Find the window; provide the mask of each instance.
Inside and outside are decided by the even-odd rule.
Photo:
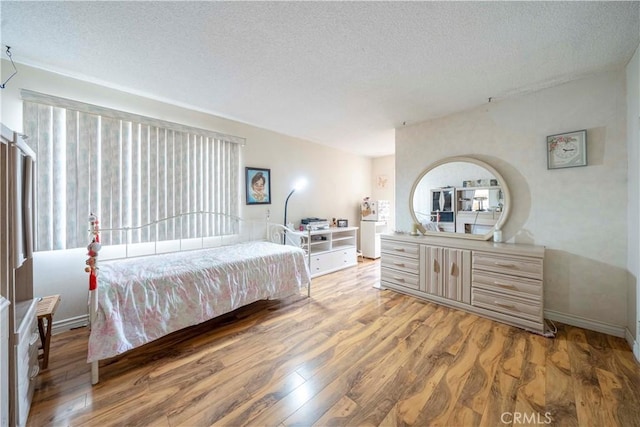
[[[239,189],[239,149],[243,139],[60,98],[22,90],[24,131],[29,136],[28,143],[37,155],[35,248],[39,251],[85,247],[88,239],[88,217],[91,212],[98,216],[101,228],[137,227],[162,218],[189,212],[215,212],[238,216],[240,202]],[[177,225],[168,225],[163,229],[132,232],[130,243],[225,234],[225,226],[212,217],[206,223],[188,219]],[[112,235],[107,244],[123,243],[125,236]]]

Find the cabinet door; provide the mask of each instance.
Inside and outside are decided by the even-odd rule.
[[[443,249],[443,287],[443,296],[450,299],[470,304],[471,300],[471,252],[468,250],[452,249]]]
[[[322,273],[331,269],[333,264],[332,261],[332,255],[331,251],[326,253],[318,254],[312,254],[310,257],[310,271],[311,275],[318,275]]]
[[[427,293],[438,296],[471,304],[471,252],[467,250],[452,249],[439,247],[425,246],[424,248],[423,261],[425,266],[424,277],[425,282],[424,287]]]
[[[425,282],[425,291],[430,294],[439,296],[443,296],[443,288],[442,286],[443,282],[442,278],[443,272],[443,248],[428,246],[424,246],[424,252],[423,261],[425,264],[425,272],[424,276]]]
[[[333,254],[333,258],[334,268],[339,269],[350,266],[357,265],[357,252],[355,247],[337,250]]]

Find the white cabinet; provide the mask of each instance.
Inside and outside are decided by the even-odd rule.
[[[544,319],[543,272],[544,248],[539,246],[457,239],[441,237],[387,234],[381,236],[381,288],[391,289],[476,314],[541,334],[548,332]]]
[[[33,297],[33,216],[32,208],[35,204],[33,188],[35,165],[35,155],[27,145],[24,138],[0,124],[0,295],[8,300],[10,304],[6,309],[8,320],[2,319],[2,330],[8,332],[8,363],[3,356],[0,384],[3,388],[8,379],[9,397],[8,426],[21,426],[26,424],[34,388],[33,380],[38,371],[38,341],[36,309],[37,305]],[[2,422],[7,414],[3,405]],[[2,390],[2,406],[6,397]],[[7,366],[9,375],[4,377]]]
[[[307,233],[309,257],[309,264],[311,276],[315,277],[345,268],[357,265],[357,233],[358,227],[335,227],[322,230],[314,230]]]
[[[386,221],[361,221],[360,226],[360,240],[361,250],[363,257],[374,259],[380,258],[381,254],[381,244],[380,235],[387,232],[387,225]]]
[[[7,427],[9,424],[9,383],[8,379],[9,371],[8,367],[9,361],[9,342],[8,313],[9,301],[0,295],[0,427]]]
[[[35,379],[39,373],[38,350],[39,345],[37,327],[37,304],[35,300],[21,302],[16,305],[16,312],[22,319],[20,326],[15,335],[15,342],[13,350],[13,357],[16,362],[15,367],[14,405],[15,423],[18,427],[26,425],[32,398],[35,390]]]

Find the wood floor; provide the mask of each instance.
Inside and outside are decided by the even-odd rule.
[[[86,362],[87,328],[55,335],[52,340],[49,369],[39,375],[28,426],[294,426],[500,426],[504,425],[605,426],[640,426],[640,367],[623,339],[560,324],[556,339],[544,338],[518,329],[388,291],[372,288],[379,278],[379,262],[366,261],[355,268],[314,279],[311,299],[302,295],[281,301],[262,302],[101,363],[101,383],[90,386],[90,369]]]

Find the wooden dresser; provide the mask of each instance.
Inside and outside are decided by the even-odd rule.
[[[413,236],[406,234],[386,234],[381,236],[381,288],[386,288],[466,311],[540,334],[547,333],[544,319],[543,268],[545,248],[539,246],[426,236]]]

